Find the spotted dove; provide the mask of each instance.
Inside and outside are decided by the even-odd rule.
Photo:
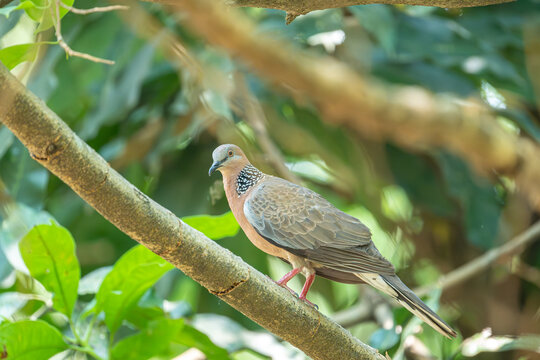
[[[393,265],[382,256],[372,241],[370,230],[359,220],[339,210],[315,192],[277,177],[265,174],[253,166],[239,147],[227,143],[216,148],[212,154],[213,162],[208,175],[217,170],[223,174],[225,192],[230,208],[241,227],[251,242],[258,248],[291,264],[294,269],[282,277],[277,283],[287,288],[286,283],[300,272],[307,277],[299,298],[307,302],[306,295],[316,275],[344,283],[366,283],[387,294],[440,333],[448,337],[456,337],[456,332],[414,294],[400,279],[395,273]]]

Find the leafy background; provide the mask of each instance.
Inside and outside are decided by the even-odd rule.
[[[502,244],[538,219],[507,177],[478,177],[463,159],[438,148],[416,154],[391,143],[379,142],[327,125],[314,108],[282,94],[225,53],[210,46],[188,30],[181,15],[174,15],[155,4],[132,3],[129,12],[76,15],[62,11],[62,33],[73,49],[116,61],[114,67],[68,57],[55,42],[51,12],[52,1],[13,1],[0,9],[0,60],[118,171],[145,193],[275,280],[288,270],[286,265],[259,252],[245,237],[229,212],[218,176],[207,177],[212,151],[219,143],[235,143],[244,148],[254,164],[266,172],[275,173],[254,130],[245,99],[257,98],[269,136],[281,151],[291,172],[340,208],[364,221],[372,230],[377,247],[396,265],[400,276],[410,287],[433,284],[440,275]],[[71,358],[168,359],[198,349],[209,359],[305,359],[304,354],[269,334],[177,270],[134,242],[107,222],[59,180],[40,167],[7,129],[0,127],[0,202],[2,225],[0,236],[0,352],[23,359]],[[369,5],[319,11],[300,17],[286,27],[282,11],[242,8],[243,14],[258,24],[257,30],[283,39],[318,56],[331,56],[386,83],[416,85],[437,93],[481,98],[499,114],[497,119],[507,130],[540,141],[538,34],[540,30],[540,2],[525,0],[505,5],[453,10],[425,7]],[[434,358],[455,359],[471,357],[482,359],[533,358],[539,354],[540,244],[536,243],[520,255],[442,293],[434,291],[425,299],[461,333],[456,341],[446,340],[399,308],[392,308],[389,327],[370,318],[349,327],[355,336],[395,358],[419,358],[410,352],[421,351]],[[333,316],[375,294],[364,288],[318,279],[309,295],[323,313]],[[187,55],[171,55],[167,35],[186,49]],[[108,3],[77,0],[73,6],[84,8]],[[299,291],[302,282],[295,278],[291,286]]]

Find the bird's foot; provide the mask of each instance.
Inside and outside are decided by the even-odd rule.
[[[307,298],[300,296],[299,299],[309,305],[317,310],[319,310],[319,307],[315,304],[308,300],[307,299]]]

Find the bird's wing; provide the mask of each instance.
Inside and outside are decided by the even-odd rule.
[[[376,272],[384,274],[394,274],[395,271],[391,263],[384,259],[372,243],[370,230],[357,219],[339,210],[315,192],[282,179],[273,177],[269,177],[255,188],[244,203],[244,214],[249,222],[261,236],[270,242],[295,254],[340,271],[355,272]]]

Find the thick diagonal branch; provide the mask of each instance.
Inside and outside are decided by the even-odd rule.
[[[262,34],[251,21],[234,9],[226,10],[222,4],[211,0],[184,0],[174,3],[174,8],[184,11],[190,27],[206,38],[209,42],[222,47],[241,61],[246,63],[261,76],[297,98],[305,97],[313,102],[318,108],[324,121],[345,127],[370,139],[390,140],[413,150],[422,150],[438,147],[446,148],[459,154],[483,174],[495,173],[514,178],[518,186],[536,209],[540,210],[540,149],[538,145],[503,129],[492,112],[479,102],[435,95],[421,88],[408,86],[387,86],[367,77],[363,77],[346,65],[330,58],[315,57],[283,41]]]
[[[447,8],[458,8],[483,6],[514,1],[515,0],[222,0],[226,5],[234,7],[250,7],[265,8],[283,10],[296,16],[308,13],[315,10],[319,10],[331,8],[337,8],[356,5],[376,4],[412,5],[433,6]],[[172,5],[180,2],[184,0],[148,0],[151,1]]]
[[[85,143],[40,100],[28,90],[0,63],[0,121],[12,131],[28,149],[33,158],[60,178],[108,220],[129,236],[161,256],[225,301],[270,331],[299,348],[314,359],[384,359],[377,351],[362,343],[341,327],[317,311],[301,302],[229,251],[223,248],[183,222],[170,212],[146,196],[121,176],[98,154]]]

